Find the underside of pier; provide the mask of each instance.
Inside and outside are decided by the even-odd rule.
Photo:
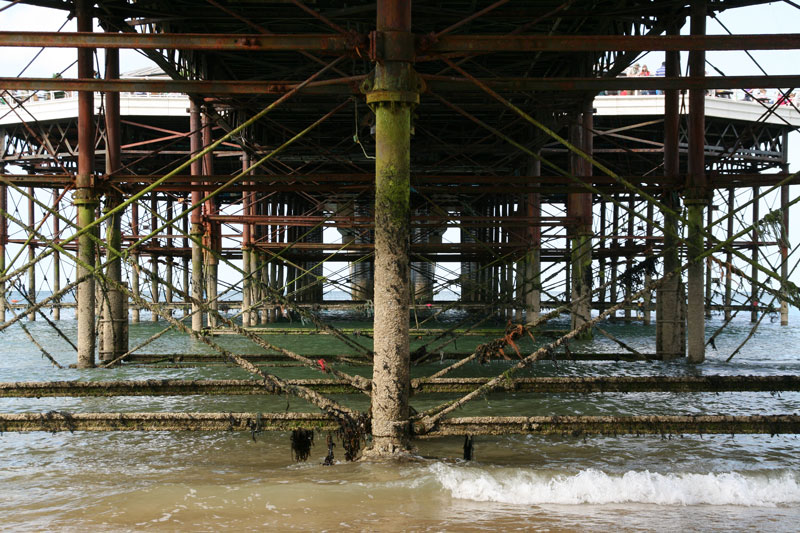
[[[709,338],[704,323],[713,311],[729,322],[741,311],[756,325],[773,313],[788,325],[789,307],[800,305],[788,232],[796,175],[789,172],[788,137],[800,124],[790,88],[800,86],[799,76],[706,76],[706,51],[800,49],[800,35],[706,35],[706,20],[725,10],[764,3],[760,0],[609,1],[307,1],[22,0],[18,3],[53,8],[77,19],[77,32],[0,32],[0,44],[9,54],[22,47],[76,48],[77,78],[0,77],[0,330],[44,319],[75,349],[71,361],[29,336],[54,365],[82,368],[142,364],[233,364],[252,374],[251,384],[110,382],[91,393],[55,383],[0,383],[0,395],[287,394],[319,408],[312,414],[91,413],[47,415],[0,415],[0,430],[337,429],[353,458],[368,436],[364,457],[402,457],[416,438],[456,434],[540,433],[799,432],[799,417],[449,417],[454,410],[491,392],[639,391],[798,390],[795,377],[768,384],[648,380],[587,387],[576,379],[549,390],[513,377],[543,358],[704,361]],[[147,355],[142,348],[171,329],[209,346],[216,355]],[[654,350],[644,354],[603,328],[610,320],[652,326]],[[511,358],[497,377],[449,382],[443,376],[467,363]],[[288,340],[303,335],[329,335],[333,346],[324,359],[275,342],[277,330]],[[120,76],[120,49],[138,50],[158,67],[141,74]],[[623,75],[647,51],[666,53],[660,76],[634,77]],[[619,348],[616,354],[574,353],[568,344],[595,336],[609,337]],[[144,320],[160,321],[165,329],[134,348],[128,330]],[[273,363],[305,366],[331,380],[287,380]],[[419,412],[410,400],[422,391],[455,395]],[[478,334],[493,338],[461,354],[454,340]],[[238,335],[260,354],[229,348],[222,335]],[[412,380],[432,357],[456,361]],[[58,329],[73,307],[77,327],[74,339]],[[773,101],[739,92],[756,86],[778,91]],[[343,393],[369,399],[367,409],[334,400]],[[353,328],[333,319],[338,315],[366,317],[369,324]],[[548,325],[568,315],[560,331]]]

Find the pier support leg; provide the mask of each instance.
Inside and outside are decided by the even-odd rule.
[[[155,305],[159,300],[159,278],[159,256],[155,250],[159,245],[158,239],[153,238],[152,242],[153,250],[151,253],[150,275],[151,295],[152,301]],[[151,194],[151,222],[150,226],[152,231],[159,226],[160,222],[157,216],[158,211],[157,194],[155,190]],[[151,312],[151,322],[157,322],[159,317],[157,313]]]
[[[216,312],[219,308],[218,295],[218,259],[209,251],[205,251],[206,296],[209,308],[213,311],[207,314],[207,327],[212,328],[217,327],[218,323]],[[205,225],[205,245],[208,250],[219,251],[217,244],[219,238],[219,224],[208,220]],[[213,143],[211,118],[206,111],[202,116],[202,141],[205,148]],[[206,176],[213,175],[214,171],[213,152],[206,154],[203,158],[203,172]],[[216,199],[212,198],[205,202],[204,210],[207,215],[215,215],[217,211],[216,206]]]
[[[666,361],[686,356],[685,290],[680,273],[677,273],[661,285],[656,294],[656,352],[659,359]],[[679,173],[679,92],[675,90],[666,90],[665,97],[664,175],[670,179],[676,179]],[[679,195],[673,191],[666,191],[660,200],[666,208],[662,214],[664,222],[663,247],[663,273],[674,272],[681,267],[677,218],[669,212],[677,212],[681,209]],[[666,52],[666,76],[674,78],[680,75],[680,58],[678,52]],[[679,26],[669,29],[669,34],[674,35],[679,32]]]
[[[61,259],[59,250],[54,250],[53,254],[52,273],[52,287],[53,293],[57,293],[61,290],[60,277],[60,263]],[[57,243],[60,238],[60,219],[57,217],[52,217],[53,229],[53,238]],[[60,321],[60,298],[53,301],[52,312],[53,321]],[[60,212],[59,189],[53,189],[53,208],[55,212]]]
[[[203,315],[199,303],[203,297],[203,283],[202,264],[203,255],[201,246],[203,233],[201,211],[201,207],[197,206],[191,213],[191,229],[190,233],[191,243],[191,295],[193,300],[191,305],[192,317],[192,331],[199,332],[203,329]],[[190,105],[190,149],[193,156],[201,151],[202,137],[200,113],[200,108],[193,99]],[[202,161],[198,160],[192,163],[190,171],[193,177],[199,178],[202,173]],[[196,205],[201,199],[200,189],[192,189],[191,194],[191,204]],[[199,186],[199,182],[193,181],[195,187]]]
[[[726,322],[731,320],[732,316],[732,253],[729,249],[726,253],[726,263],[724,268],[725,284],[724,309],[724,319]],[[732,187],[728,189],[727,206],[727,214],[733,213],[734,207],[735,191]],[[734,216],[729,216],[727,220],[727,239],[731,239],[734,234]]]
[[[751,270],[751,281],[750,310],[750,323],[757,323],[759,316],[759,308],[762,304],[759,296],[760,292],[758,286],[759,271],[756,265],[759,261],[759,244],[760,238],[757,224],[760,218],[759,200],[755,200],[752,206],[752,223],[754,227],[752,234],[751,261],[752,259]],[[758,198],[759,192],[759,187],[752,187],[752,193],[754,199]]]
[[[6,268],[6,249],[8,237],[8,220],[4,215],[0,215],[0,272],[4,272]],[[4,281],[0,283],[0,321],[5,322],[7,306],[6,284]],[[0,209],[3,213],[7,213],[7,185],[0,185]],[[0,162],[0,174],[5,174],[5,166]]]
[[[789,236],[788,232],[789,224],[789,186],[785,185],[781,187],[781,206],[783,217],[783,223],[781,227],[781,236],[780,249],[782,262],[781,265],[781,279],[784,284],[788,281],[789,273],[788,257],[789,241]],[[789,306],[787,301],[783,300],[780,303],[781,326],[788,326],[789,322]],[[788,174],[788,164],[785,169]],[[784,142],[789,142],[785,137]]]
[[[34,231],[36,222],[34,197],[35,193],[34,188],[28,187],[28,224],[31,240],[27,247],[28,251],[28,261],[30,264],[27,275],[28,287],[27,286],[28,300],[32,303],[36,301],[36,263],[34,263],[36,256],[36,240],[34,236]],[[36,312],[30,312],[28,315],[28,321],[36,321]]]
[[[705,359],[705,323],[704,262],[696,259],[704,249],[703,224],[703,211],[708,202],[708,183],[705,171],[705,89],[689,89],[688,145],[688,172],[685,204],[687,205],[689,222],[687,244],[688,266],[688,299],[687,314],[688,362],[695,364],[702,363]],[[693,0],[691,7],[691,35],[704,35],[706,23],[706,0]],[[690,76],[701,78],[705,76],[705,51],[694,50],[689,53]]]
[[[93,222],[97,203],[93,188],[95,128],[93,118],[94,104],[93,91],[80,91],[78,97],[78,171],[76,176],[74,200],[77,210],[77,227],[83,230]],[[94,367],[96,342],[95,327],[95,278],[90,276],[77,285],[77,367],[82,368]],[[83,264],[76,265],[76,275],[80,280],[90,272],[86,268],[95,265],[95,245],[87,231],[78,238],[78,257]],[[81,32],[92,32],[91,4],[88,0],[76,0],[77,29]],[[92,59],[94,50],[87,48],[78,49],[78,78],[88,79],[93,77]]]
[[[567,209],[568,216],[577,218],[578,222],[572,229],[570,270],[572,283],[571,300],[571,328],[576,329],[591,319],[592,268],[592,193],[569,193]],[[592,151],[591,133],[593,121],[591,100],[589,100],[570,129],[571,142],[590,155]],[[584,159],[575,154],[570,154],[571,173],[577,176],[589,176],[592,168]],[[591,330],[587,330],[581,337],[592,338]]]
[[[173,245],[173,237],[166,237],[166,244],[167,252],[166,259],[165,282],[165,302],[168,306],[168,312],[171,317],[173,313],[171,305],[174,299],[173,288],[174,258],[172,253]],[[174,215],[174,210],[173,201],[171,198],[167,200],[166,211],[166,216],[167,220],[171,220]],[[167,229],[168,236],[174,234],[172,225],[169,225]]]
[[[251,225],[246,221],[242,227],[242,269],[244,278],[242,285],[242,299],[241,318],[243,327],[250,327],[251,323],[251,314],[250,310],[253,284],[251,276],[251,260],[250,255],[251,239]],[[254,192],[245,190],[242,194],[243,213],[246,218],[253,214],[251,208],[251,199]],[[250,165],[247,153],[242,154],[242,163],[243,171],[247,171]]]
[[[102,303],[103,314],[102,343],[103,348],[100,352],[100,360],[104,362],[111,361],[128,351],[127,326],[127,315],[125,303],[126,296],[113,282],[122,283],[122,263],[110,250],[121,251],[122,247],[121,221],[122,213],[117,211],[107,221],[107,235],[106,240],[108,245],[106,275],[111,282],[107,288],[106,297]],[[119,93],[109,92],[106,96],[106,174],[109,175],[117,171],[121,166],[120,139],[120,108]],[[119,79],[119,50],[109,48],[106,52],[106,79]],[[106,208],[110,210],[115,208],[123,201],[120,193],[112,190],[106,197]]]
[[[526,312],[526,320],[529,325],[540,318],[541,308],[541,224],[533,221],[528,228],[528,238],[530,247],[526,254],[525,269],[525,280],[524,297]],[[531,218],[541,218],[541,193],[528,193],[526,205],[526,215]],[[533,158],[529,159],[529,175],[539,177],[541,169],[541,164],[539,160]]]
[[[705,333],[704,329],[705,320],[704,271],[704,261],[695,259],[703,252],[704,238],[702,234],[704,203],[700,202],[691,202],[687,200],[689,226],[688,230],[687,247],[688,259],[691,263],[688,269],[688,304],[687,309],[688,359],[690,363],[702,363],[705,359]]]
[[[374,300],[375,304],[374,333],[374,357],[372,391],[372,447],[365,454],[374,456],[387,457],[403,453],[408,448],[410,377],[409,348],[409,243],[410,209],[410,143],[412,110],[418,99],[419,86],[411,62],[390,57],[376,64],[373,84],[366,98],[376,114],[375,268]],[[396,36],[403,33],[406,38],[399,40],[408,44],[404,56],[410,58],[413,54],[413,40],[410,33],[411,21],[410,2],[379,0],[377,7],[377,28],[379,32],[390,31]]]

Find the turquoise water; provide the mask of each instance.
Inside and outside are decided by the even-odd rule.
[[[325,435],[318,435],[308,463],[293,463],[287,434],[262,435],[253,440],[249,433],[75,433],[3,434],[0,438],[0,515],[6,530],[195,531],[241,530],[470,531],[519,530],[581,531],[740,530],[796,531],[800,512],[800,440],[794,436],[589,437],[585,438],[534,436],[476,437],[474,462],[462,461],[462,440],[458,437],[416,442],[420,461],[399,465],[342,462],[340,452],[335,466],[322,467]],[[800,393],[724,393],[718,394],[612,393],[590,395],[494,394],[468,405],[456,415],[651,414],[800,414]],[[800,329],[765,321],[751,341],[729,364],[724,361],[750,330],[749,322],[737,319],[709,350],[707,364],[693,368],[683,363],[543,362],[526,371],[531,375],[554,376],[634,375],[793,374],[800,373]],[[0,399],[0,412],[201,411],[314,410],[302,402],[279,397],[218,397],[152,397]],[[226,366],[179,368],[133,366],[104,370],[54,369],[16,327],[0,332],[0,381],[175,378],[187,379],[248,377],[242,370]],[[348,353],[345,347],[330,337],[270,335],[269,341],[306,354]],[[603,327],[644,353],[654,351],[654,327],[616,323]],[[172,332],[141,351],[149,353],[206,353],[206,345]],[[28,325],[35,336],[63,364],[74,363],[74,351],[42,321]],[[621,352],[615,343],[601,337],[571,344],[572,352]],[[489,365],[468,364],[453,376],[497,375],[510,364],[495,361]],[[260,353],[249,340],[221,335],[214,340],[240,353]],[[131,326],[131,347],[165,326],[144,322]],[[282,367],[268,369],[281,377],[323,377],[319,371]],[[418,411],[442,401],[442,395],[412,398]],[[487,338],[460,338],[454,350],[464,353]],[[449,363],[437,359],[414,373],[428,375]],[[357,397],[337,398],[354,407],[366,408],[365,400]],[[75,322],[64,319],[59,325],[73,338]],[[714,316],[706,327],[709,336],[722,322]],[[554,329],[566,328],[566,320],[553,324]],[[792,324],[800,323],[800,314],[792,314]]]

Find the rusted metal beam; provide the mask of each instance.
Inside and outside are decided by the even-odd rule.
[[[800,34],[772,34],[758,35],[670,35],[648,36],[598,35],[528,35],[524,36],[492,35],[450,35],[441,37],[435,42],[429,43],[424,51],[433,53],[456,52],[483,53],[488,52],[534,52],[539,51],[554,52],[631,51],[680,51],[703,50],[779,50],[800,48]]]
[[[800,34],[792,34],[742,35],[667,35],[655,36],[583,35],[446,35],[433,42],[425,37],[417,37],[419,53],[467,52],[472,53],[501,52],[533,52],[537,51],[562,52],[620,51],[759,50],[800,49]],[[286,34],[278,35],[252,34],[246,35],[204,34],[53,32],[0,32],[0,47],[124,48],[139,49],[165,49],[231,51],[307,51],[355,54],[356,47],[367,47],[367,36],[356,34],[339,35],[325,34]]]
[[[541,191],[555,190],[574,185],[573,180],[560,176],[540,176],[432,175],[419,175],[412,177],[412,183],[417,190],[427,186],[432,191],[437,189],[436,185],[442,185],[445,192],[466,192],[485,193],[486,189],[474,185],[496,186],[507,192],[509,185],[513,185],[516,192],[526,185],[542,186]],[[326,184],[337,184],[344,182],[371,184],[374,178],[372,174],[318,174],[296,175],[261,175],[248,176],[250,183],[239,183],[231,186],[229,190],[263,190],[268,183],[269,190],[286,185],[298,191],[306,186],[318,188]],[[745,187],[775,185],[787,179],[791,174],[784,172],[769,174],[745,173],[708,175],[712,188]],[[22,186],[47,187],[63,187],[72,183],[72,174],[4,174],[5,178],[11,183]],[[199,178],[186,175],[176,175],[157,190],[184,190],[188,187],[203,189],[215,188],[229,179],[229,175],[205,176]],[[673,187],[683,185],[684,176],[631,176],[625,175],[625,180],[650,187]],[[104,182],[117,185],[146,185],[163,177],[163,175],[124,175],[116,174],[110,178],[100,177]],[[609,176],[591,176],[591,183],[599,187],[616,185],[616,181]],[[451,186],[463,183],[464,188],[455,189]],[[342,192],[341,185],[335,185],[337,191]]]
[[[76,91],[118,92],[180,93],[222,95],[251,94],[284,94],[299,85],[300,81],[259,81],[237,80],[172,80],[102,79],[0,78],[0,88],[11,90],[53,90]],[[359,93],[358,84],[366,76],[354,76],[310,83],[303,88],[305,94],[342,94]]]
[[[498,91],[520,92],[537,91],[560,91],[644,90],[733,89],[748,89],[753,87],[780,88],[800,86],[800,75],[769,75],[765,76],[728,76],[668,78],[660,77],[582,78],[502,78],[480,79],[482,83]],[[53,90],[76,91],[173,93],[222,95],[255,94],[285,94],[301,82],[290,80],[262,81],[242,80],[142,80],[130,79],[110,80],[92,79],[16,78],[0,77],[0,88],[11,90]],[[310,83],[302,90],[306,94],[359,94],[358,84],[365,79],[363,75],[324,80]],[[450,76],[422,75],[428,90],[434,92],[477,92],[479,88],[463,78]]]
[[[776,88],[797,87],[800,83],[800,76],[796,75],[679,77],[673,78],[651,76],[647,77],[591,78],[579,77],[563,78],[489,78],[479,80],[495,90],[512,92],[543,91],[570,91],[633,90],[686,90],[695,88],[706,89],[748,89],[753,87]],[[481,90],[464,78],[450,76],[422,75],[428,89],[433,92],[441,91],[445,92],[476,91]]]
[[[450,216],[446,217],[430,216],[411,216],[411,225],[415,227],[439,227],[443,225],[454,226],[473,226],[484,227],[491,226],[516,227],[527,227],[533,224],[540,226],[550,226],[557,227],[577,223],[577,217],[508,217]],[[327,227],[374,227],[374,219],[370,217],[338,216],[282,216],[260,215],[212,215],[204,218],[211,221],[226,223],[267,225],[272,224],[287,224],[293,226],[316,226],[321,224]]]
[[[47,47],[92,48],[159,49],[202,50],[217,51],[309,51],[339,53],[355,52],[356,46],[366,45],[366,37],[354,35],[308,34],[268,35],[258,34],[244,35],[210,34],[120,33],[64,32],[7,32],[0,32],[0,47]]]

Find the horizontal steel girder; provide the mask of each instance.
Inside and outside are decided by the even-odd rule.
[[[553,52],[626,51],[749,50],[800,49],[800,34],[766,34],[762,35],[701,35],[659,36],[581,35],[451,35],[443,36],[432,42],[424,37],[417,37],[418,53],[423,50],[427,53],[465,52],[469,53],[546,51]],[[263,35],[193,34],[73,32],[0,32],[0,46],[28,47],[167,49],[225,51],[308,51],[340,53],[355,53],[356,47],[367,46],[367,36],[355,34],[295,34]]]
[[[154,49],[206,50],[211,51],[298,51],[344,53],[353,52],[356,44],[353,37],[336,34],[244,35],[208,34],[122,33],[87,32],[0,32],[0,46],[11,47],[56,47],[81,48]]]
[[[727,76],[666,78],[653,76],[646,77],[594,78],[495,78],[480,81],[493,89],[506,92],[557,91],[644,90],[733,89],[749,89],[754,87],[781,88],[800,86],[800,75],[774,75],[770,76]],[[284,94],[298,86],[299,81],[199,80],[75,79],[33,78],[0,78],[0,88],[10,90],[40,90],[63,91],[176,93],[218,95],[259,94]],[[353,76],[309,83],[302,91],[307,94],[361,94],[358,85],[365,76]],[[433,92],[474,92],[482,90],[465,78],[449,76],[422,75],[428,89]]]

